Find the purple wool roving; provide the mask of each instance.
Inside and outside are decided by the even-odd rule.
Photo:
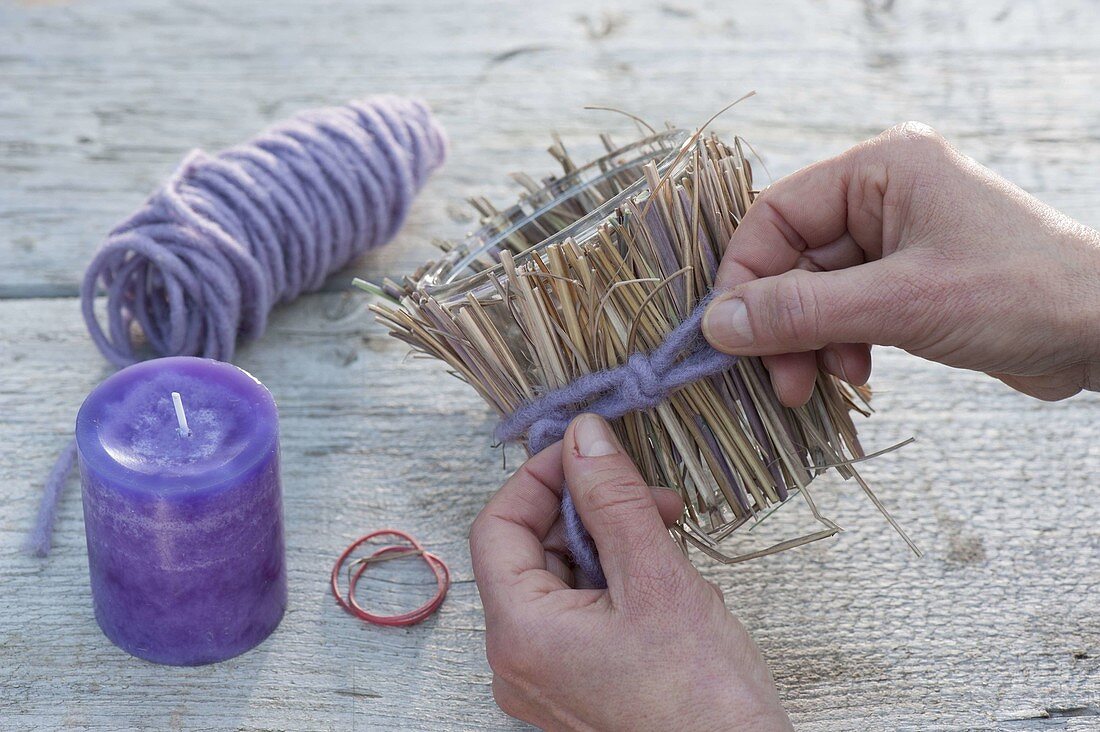
[[[109,361],[120,367],[136,362],[134,322],[155,355],[203,356],[224,361],[232,360],[236,340],[261,336],[272,306],[321,287],[327,277],[367,251],[388,242],[400,227],[418,190],[445,158],[447,143],[444,131],[423,102],[382,95],[342,106],[305,111],[272,127],[246,143],[209,155],[197,149],[188,155],[162,188],[155,192],[140,209],[111,232],[86,271],[81,291],[83,315],[93,340]],[[93,308],[99,286],[107,295],[107,330],[100,325]]]
[[[720,374],[736,365],[737,357],[715,350],[702,336],[701,325],[708,298],[697,305],[690,315],[667,335],[663,343],[648,354],[634,353],[622,366],[588,374],[521,406],[499,424],[495,435],[502,443],[525,438],[530,452],[536,454],[564,437],[565,431],[573,418],[584,412],[595,413],[609,420],[619,418],[629,413],[651,409],[667,399],[669,395],[693,382]],[[593,542],[579,516],[566,485],[562,494],[562,511],[568,546],[575,562],[593,586],[603,588],[607,585]]]
[[[225,361],[232,359],[236,342],[261,336],[273,306],[322,287],[324,280],[362,254],[389,241],[400,228],[419,189],[445,159],[448,139],[424,102],[393,96],[376,96],[341,106],[304,111],[267,129],[252,140],[212,155],[196,150],[188,155],[168,180],[136,212],[111,231],[88,267],[81,289],[82,312],[94,343],[112,364],[122,367],[142,359],[138,341],[144,341],[149,356],[200,356]],[[65,449],[48,477],[36,523],[28,539],[28,550],[43,557],[48,554],[58,498],[75,461],[75,446]],[[106,293],[106,328],[101,325],[94,308],[99,289]]]

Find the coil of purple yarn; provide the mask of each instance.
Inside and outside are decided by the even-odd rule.
[[[339,106],[304,111],[265,130],[251,140],[213,155],[197,150],[188,155],[164,185],[133,214],[110,232],[87,269],[81,288],[82,312],[93,341],[111,363],[122,368],[147,356],[191,355],[231,361],[237,341],[260,337],[273,307],[321,287],[327,278],[360,255],[389,241],[401,226],[416,194],[446,157],[447,137],[425,102],[393,96],[377,96]],[[38,556],[48,555],[58,499],[75,462],[75,444],[61,454],[48,478],[36,522],[26,544]],[[106,294],[106,327],[96,318],[96,296],[101,289]]]
[[[688,317],[667,334],[665,340],[648,354],[634,353],[622,366],[588,374],[521,406],[497,425],[496,436],[502,443],[525,438],[530,454],[536,454],[562,438],[572,419],[583,412],[595,413],[607,419],[616,419],[629,413],[651,409],[688,384],[723,373],[736,365],[737,357],[714,350],[702,336],[701,325],[708,298],[697,305]],[[595,588],[607,587],[593,540],[580,519],[568,488],[564,485],[562,495],[562,511],[567,544],[574,561]]]
[[[275,125],[249,141],[212,155],[196,150],[189,154],[163,187],[110,233],[85,273],[81,293],[83,314],[93,340],[110,362],[121,367],[139,360],[134,323],[154,355],[200,355],[220,360],[231,360],[237,340],[261,336],[273,306],[320,287],[327,277],[357,257],[391,239],[403,222],[413,199],[430,174],[444,161],[447,144],[445,133],[424,102],[391,96],[379,96],[341,106],[306,111]],[[101,327],[93,305],[100,286],[107,294],[107,328]]]

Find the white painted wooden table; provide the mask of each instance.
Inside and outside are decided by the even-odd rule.
[[[515,727],[492,703],[482,645],[483,621],[465,541],[468,524],[505,475],[490,443],[491,417],[471,393],[433,364],[413,360],[339,293],[351,275],[334,278],[329,291],[280,310],[263,340],[243,348],[237,361],[272,388],[282,413],[290,608],[279,630],[257,650],[225,663],[190,670],[155,666],[129,657],[106,642],[92,619],[78,491],[74,480],[62,502],[54,554],[45,562],[18,551],[52,459],[68,437],[80,399],[110,371],[85,335],[74,296],[80,274],[105,231],[138,204],[189,148],[229,145],[294,110],[376,92],[414,93],[431,101],[453,136],[453,158],[420,199],[400,240],[356,267],[367,277],[400,274],[430,255],[429,238],[456,235],[470,225],[452,218],[458,201],[475,192],[506,202],[511,170],[551,170],[543,152],[551,128],[578,142],[621,122],[582,106],[603,103],[690,126],[752,87],[760,96],[721,119],[717,129],[749,137],[776,176],[841,149],[897,121],[915,117],[937,127],[970,154],[1093,227],[1100,224],[1100,5],[1090,1],[941,3],[784,0],[756,8],[687,2],[425,2],[206,0],[0,0],[0,617],[0,729],[473,729]],[[1028,400],[979,375],[957,373],[890,351],[876,354],[877,415],[862,426],[866,446],[878,448],[915,434],[916,445],[868,465],[865,473],[928,554],[916,560],[851,486],[833,480],[817,490],[822,505],[850,529],[837,539],[730,569],[703,564],[762,646],[799,730],[1100,730],[1100,397],[1087,394],[1054,406]],[[452,564],[455,583],[440,614],[408,631],[365,627],[339,611],[326,592],[329,563],[347,542],[370,528],[392,525],[411,530]],[[391,562],[369,586],[383,604],[427,592],[428,573]]]

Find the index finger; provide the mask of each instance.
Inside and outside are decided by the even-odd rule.
[[[727,289],[759,278],[781,274],[793,268],[807,249],[828,244],[841,238],[847,227],[847,184],[848,166],[844,155],[808,166],[779,180],[757,197],[732,235],[721,262],[716,280],[716,289]]]
[[[528,459],[484,507],[471,528],[470,545],[474,574],[486,613],[493,613],[505,605],[558,589],[567,589],[567,585],[546,567],[546,553],[542,543],[559,515],[563,478],[560,441]]]

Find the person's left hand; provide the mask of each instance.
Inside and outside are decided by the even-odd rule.
[[[676,492],[647,486],[605,422],[595,415],[581,415],[570,427],[563,440],[527,461],[486,506],[472,527],[470,540],[474,571],[485,609],[487,656],[494,672],[493,693],[504,712],[543,728],[621,730],[750,729],[764,731],[791,729],[766,664],[742,624],[726,610],[720,591],[698,574],[666,530],[679,516],[683,506]],[[561,486],[566,478],[579,515],[594,539],[608,583],[607,590],[575,589],[560,517]]]

